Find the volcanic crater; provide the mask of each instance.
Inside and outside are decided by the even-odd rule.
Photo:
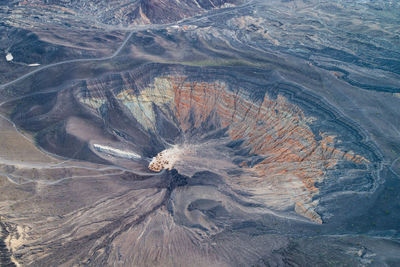
[[[75,88],[70,88],[49,95],[50,99],[39,108],[37,103],[24,116],[24,120],[19,120],[17,112],[12,118],[24,129],[37,131],[37,142],[48,151],[67,157],[74,157],[99,163],[111,162],[126,168],[135,168],[150,173],[149,169],[156,172],[175,169],[183,176],[192,177],[206,172],[218,176],[226,188],[257,206],[295,217],[293,211],[315,223],[321,224],[332,216],[329,203],[349,193],[373,192],[378,178],[378,155],[364,142],[362,133],[353,125],[340,116],[326,104],[299,88],[280,82],[273,71],[259,79],[246,79],[244,74],[232,73],[220,68],[185,68],[153,64],[134,71],[108,75],[97,79],[85,80]],[[346,179],[335,178],[341,173],[347,173]],[[14,110],[21,111],[27,109],[22,107]],[[99,150],[103,145],[110,148]],[[81,152],[74,152],[78,146]]]
[[[400,155],[399,26],[398,17],[400,6],[392,1],[344,1],[296,0],[292,1],[192,0],[18,0],[0,2],[0,56],[0,133],[0,266],[11,266],[368,266],[393,266],[400,261],[399,223]]]

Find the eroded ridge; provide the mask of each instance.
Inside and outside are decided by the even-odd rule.
[[[115,97],[128,108],[142,127],[147,130],[157,132],[158,108],[166,119],[185,135],[192,135],[186,142],[201,142],[201,138],[193,137],[193,132],[199,131],[203,133],[222,129],[226,131],[229,140],[236,143],[234,151],[222,160],[235,164],[243,172],[239,175],[224,175],[231,188],[248,192],[253,199],[280,210],[293,209],[298,213],[318,223],[322,223],[321,217],[315,210],[318,204],[319,190],[315,183],[322,182],[327,175],[327,171],[334,169],[339,162],[347,161],[356,164],[369,164],[367,159],[351,151],[345,152],[335,148],[336,137],[320,132],[319,141],[309,126],[315,119],[304,115],[301,109],[280,95],[272,99],[267,93],[261,101],[252,101],[246,90],[231,90],[223,81],[201,82],[191,81],[186,77],[157,77],[152,85],[138,92],[132,89],[124,89]],[[176,162],[180,162],[181,169],[186,158],[182,157],[170,161],[160,153],[149,166],[151,170],[171,169]],[[246,151],[247,156],[237,156],[238,151]],[[92,99],[93,103],[101,103],[101,99]],[[222,137],[219,142],[227,143]],[[192,154],[190,164],[194,163]],[[208,151],[214,149],[207,146]],[[218,165],[212,167],[218,170]]]

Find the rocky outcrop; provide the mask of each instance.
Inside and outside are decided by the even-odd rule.
[[[183,156],[185,148],[176,146],[171,148],[170,148],[160,152],[153,158],[149,165],[149,169],[158,172],[164,169],[172,170],[173,169],[176,162],[181,159],[181,156]]]

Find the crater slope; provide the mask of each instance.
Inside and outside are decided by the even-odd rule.
[[[124,90],[116,96],[132,113],[142,127],[162,136],[166,123],[174,128],[176,133],[183,133],[182,149],[175,149],[174,153],[180,158],[175,164],[178,170],[187,175],[193,175],[196,171],[205,170],[215,172],[225,177],[229,184],[237,190],[243,190],[257,200],[261,201],[266,205],[281,209],[286,209],[294,205],[297,212],[321,224],[320,216],[314,210],[319,198],[312,199],[318,195],[318,189],[314,184],[322,182],[330,169],[334,169],[338,162],[348,162],[367,165],[370,161],[352,151],[345,152],[335,148],[334,136],[330,136],[320,132],[321,140],[317,141],[309,125],[314,120],[305,116],[301,109],[288,102],[286,98],[280,95],[273,99],[266,94],[261,101],[252,102],[242,89],[231,90],[225,82],[217,81],[211,83],[194,81],[190,82],[187,77],[163,77],[155,79],[153,86],[136,94],[133,90]],[[161,156],[161,164],[169,164],[168,160]]]

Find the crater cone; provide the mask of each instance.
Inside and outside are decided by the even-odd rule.
[[[176,168],[183,175],[192,176],[199,172],[208,171],[219,175],[232,190],[246,194],[249,201],[280,211],[288,211],[293,210],[317,223],[322,223],[321,215],[317,211],[320,195],[319,185],[323,184],[326,179],[333,183],[331,173],[336,170],[338,165],[347,164],[347,170],[355,173],[361,169],[367,169],[370,162],[366,157],[348,149],[344,150],[337,148],[336,136],[322,131],[316,132],[311,128],[317,118],[306,116],[302,109],[279,93],[272,97],[266,93],[257,99],[251,96],[251,90],[231,86],[222,80],[206,81],[197,80],[183,75],[156,76],[151,84],[140,90],[128,86],[115,93],[115,98],[133,117],[141,131],[154,141],[152,148],[142,148],[142,154],[153,149],[153,158],[149,165],[150,170],[157,171]],[[96,103],[107,103],[105,98],[81,98],[81,102],[97,110],[102,110]]]

